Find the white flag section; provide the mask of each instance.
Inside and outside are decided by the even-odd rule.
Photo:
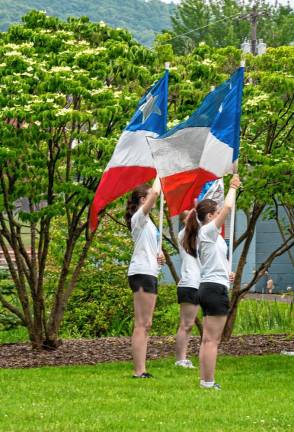
[[[162,187],[171,216],[174,216],[193,207],[194,200],[199,194],[205,183],[222,177],[227,173],[232,172],[233,162],[237,159],[239,151],[241,106],[244,70],[241,66],[232,76],[232,77],[214,90],[205,98],[201,106],[193,113],[189,119],[157,138],[147,137],[154,160],[154,163],[160,178]]]

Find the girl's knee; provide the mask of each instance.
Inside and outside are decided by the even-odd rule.
[[[147,320],[149,321],[141,321],[135,322],[135,329],[139,329],[146,332],[147,333],[149,332],[152,326],[152,320]]]
[[[192,330],[194,323],[194,321],[182,321],[180,325],[180,326],[186,333],[190,333]]]
[[[204,344],[208,344],[219,345],[221,338],[217,336],[210,335],[204,334],[202,337],[202,343]]]

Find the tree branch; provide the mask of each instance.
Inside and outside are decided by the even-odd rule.
[[[240,290],[238,294],[242,295],[250,290],[253,285],[263,276],[270,266],[274,260],[274,259],[283,254],[293,247],[294,245],[294,236],[292,235],[276,249],[272,252],[264,262],[259,266],[258,270],[256,270],[253,277],[246,287]]]
[[[26,326],[26,323],[25,318],[22,312],[16,307],[7,301],[1,293],[0,296],[0,301],[3,307],[8,310],[19,318],[24,326]]]

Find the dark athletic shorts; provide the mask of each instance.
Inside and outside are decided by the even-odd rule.
[[[128,276],[129,285],[133,292],[138,292],[140,288],[143,288],[143,291],[148,293],[157,294],[158,290],[157,288],[158,286],[158,282],[156,277],[151,275],[143,274],[136,274],[134,275]]]
[[[202,282],[199,287],[199,302],[201,307],[203,311],[203,316],[224,316],[228,315],[229,309],[229,302],[228,291],[227,287],[221,284],[216,283],[212,282]]]
[[[195,305],[199,305],[199,298],[198,289],[187,287],[178,286],[177,289],[178,304],[185,303],[187,303]]]

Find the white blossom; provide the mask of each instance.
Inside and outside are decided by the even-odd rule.
[[[259,106],[261,102],[266,101],[269,99],[269,95],[267,94],[261,94],[256,96],[255,96],[252,98],[247,100],[245,104],[246,107],[254,107]]]
[[[22,54],[18,51],[13,50],[5,53],[3,54],[8,57],[14,56],[17,56],[22,57]]]
[[[71,109],[63,108],[61,109],[60,109],[54,114],[58,117],[66,115],[70,113],[71,112],[73,111]]]
[[[71,72],[71,68],[68,66],[55,66],[51,68],[50,72]]]
[[[67,46],[68,45],[75,46],[76,45],[76,41],[74,40],[68,40],[64,42]]]
[[[24,72],[20,75],[25,76],[31,77],[34,75],[28,72]]]

